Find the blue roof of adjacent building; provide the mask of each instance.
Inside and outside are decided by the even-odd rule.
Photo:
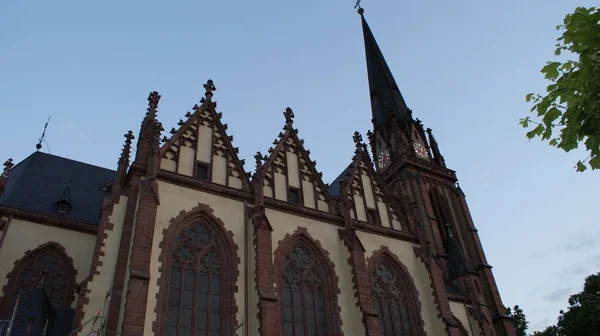
[[[9,174],[8,181],[4,193],[0,198],[0,205],[3,205],[29,211],[95,224],[99,223],[103,199],[107,193],[102,188],[112,182],[115,176],[115,171],[41,152],[36,152],[12,168]],[[57,202],[68,197],[71,207],[67,212],[57,212]],[[70,192],[64,192],[70,187]]]
[[[330,184],[328,188],[328,191],[331,197],[336,197],[340,196],[341,190],[341,182],[342,180],[347,178],[347,176],[351,171],[352,167],[352,163],[347,166],[337,178],[331,183]]]

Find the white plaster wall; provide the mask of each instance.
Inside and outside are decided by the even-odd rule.
[[[73,259],[74,266],[77,272],[76,279],[77,283],[82,282],[89,274],[96,239],[96,235],[79,232],[40,224],[13,218],[7,230],[5,239],[0,250],[0,289],[8,282],[6,277],[8,273],[13,270],[15,262],[23,257],[26,251],[35,249],[41,245],[51,242],[55,242],[63,246],[68,256]],[[73,308],[75,308],[75,302],[73,302]]]
[[[425,325],[425,330],[428,335],[445,335],[445,326],[441,319],[437,317],[438,313],[434,298],[428,271],[425,266],[416,255],[413,249],[415,245],[411,243],[379,235],[358,231],[357,234],[365,249],[367,258],[371,257],[375,251],[378,251],[383,246],[387,246],[392,253],[394,253],[405,266],[413,279],[418,292],[422,310],[421,314]]]
[[[449,301],[449,305],[450,303],[450,308],[455,317],[458,318],[465,328],[466,329],[469,336],[474,336],[473,331],[471,327],[468,315],[465,304],[460,302]]]
[[[101,315],[105,317],[107,313],[104,309],[107,294],[112,286],[115,272],[119,249],[128,200],[128,196],[120,196],[118,204],[114,205],[112,214],[109,218],[109,222],[113,224],[113,230],[105,230],[106,237],[101,251],[104,255],[99,256],[100,265],[97,270],[100,274],[95,274],[91,282],[89,282],[87,287],[90,292],[86,295],[89,299],[88,304],[83,307],[83,321],[86,321],[96,314],[101,310]],[[91,332],[92,325],[88,324],[82,329],[82,333],[86,335]]]
[[[349,254],[347,248],[340,239],[338,231],[340,227],[332,224],[326,223],[303,217],[297,216],[271,209],[267,209],[266,213],[273,230],[272,235],[274,252],[278,247],[278,243],[282,240],[286,234],[292,234],[300,227],[306,228],[309,235],[314,239],[318,240],[323,248],[329,252],[329,257],[335,267],[335,273],[339,280],[338,285],[340,292],[338,296],[338,303],[341,309],[340,316],[342,323],[342,330],[345,335],[364,335],[365,331],[361,314],[354,296],[350,265],[348,263]]]
[[[236,285],[238,289],[235,295],[236,304],[239,308],[236,317],[239,324],[244,318],[244,287],[246,283],[244,276],[244,209],[244,202],[174,185],[167,182],[158,181],[161,199],[161,203],[158,208],[153,240],[152,245],[150,272],[151,276],[148,297],[144,334],[152,336],[152,324],[156,319],[155,307],[158,288],[157,280],[160,276],[159,271],[161,265],[159,261],[160,250],[159,245],[162,239],[163,230],[169,227],[171,219],[177,217],[181,211],[189,212],[200,203],[207,204],[214,210],[213,215],[225,222],[225,229],[232,232],[234,241],[238,247],[237,256],[241,259],[238,268],[239,274]],[[256,315],[255,310],[250,313]]]

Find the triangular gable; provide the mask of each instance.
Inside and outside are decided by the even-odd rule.
[[[356,146],[355,154],[350,165],[344,172],[344,176],[340,175],[336,180],[340,185],[340,198],[346,198],[352,206],[351,217],[354,219],[399,230],[403,229],[401,221],[403,217],[398,208],[384,186],[384,185],[374,170],[373,165],[366,149],[366,145],[362,144],[362,138],[358,132],[355,132],[354,139]]]
[[[189,112],[184,116],[188,119],[178,121],[179,129],[172,128],[170,138],[163,138],[164,143],[161,149],[161,169],[170,171],[238,189],[247,189],[248,183],[248,176],[243,167],[243,162],[238,156],[239,149],[232,146],[233,137],[226,134],[227,126],[221,122],[222,114],[216,111],[216,102],[212,102],[212,93],[215,89],[211,81],[204,85],[207,91],[205,97],[201,99],[201,106],[195,105],[193,109],[193,113]]]
[[[304,141],[298,138],[297,131],[292,125],[294,116],[292,109],[287,108],[285,113],[286,123],[284,127],[284,132],[280,132],[279,139],[274,141],[275,147],[269,149],[269,153],[264,164],[258,169],[256,178],[252,182],[263,181],[263,190],[264,196],[302,205],[311,208],[329,212],[333,210],[331,198],[322,179],[322,174],[315,169],[316,162],[310,160],[310,151],[306,150],[303,145]]]

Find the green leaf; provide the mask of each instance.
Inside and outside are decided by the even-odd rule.
[[[520,119],[520,123],[524,128],[528,128],[528,124],[530,119],[528,118],[530,117],[528,117]]]
[[[582,172],[586,170],[587,168],[583,162],[582,161],[578,161],[577,164],[577,172]]]
[[[558,108],[554,107],[551,107],[546,113],[542,121],[546,124],[547,128],[551,126],[552,122],[559,118],[562,114],[562,113]]]
[[[558,145],[558,138],[553,138],[555,139],[550,140],[549,144],[552,146],[554,146],[554,147]]]
[[[530,102],[534,94],[535,93],[530,93],[526,95],[526,102]]]
[[[593,169],[600,169],[600,156],[598,155],[596,155],[592,157],[588,162],[592,168]]]
[[[541,72],[545,74],[545,78],[548,79],[554,80],[555,79],[559,76],[559,72],[558,69],[561,64],[560,62],[550,62],[543,68],[542,68]]]
[[[534,138],[535,136],[539,136],[543,133],[545,128],[544,127],[542,124],[539,124],[538,126],[529,132],[527,132],[526,136],[530,139]]]

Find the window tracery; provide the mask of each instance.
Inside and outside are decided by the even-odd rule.
[[[314,254],[307,246],[301,243],[296,243],[288,252],[283,262],[281,278],[282,288],[282,314],[283,336],[324,336],[328,335],[325,307],[325,294],[323,272],[316,262]]]
[[[222,334],[221,321],[223,317],[221,301],[222,293],[222,278],[224,259],[217,243],[215,235],[205,223],[197,222],[183,229],[176,240],[171,257],[170,278],[168,292],[168,303],[166,319],[166,335],[182,336],[195,335],[215,336]]]
[[[372,286],[375,308],[379,316],[379,322],[380,330],[383,336],[407,336],[412,334],[408,309],[408,304],[404,286],[397,272],[386,262],[381,262],[374,271],[372,275]]]
[[[24,263],[18,276],[14,286],[14,294],[27,295],[32,294],[35,288],[44,288],[51,305],[57,308],[64,308],[68,307],[71,288],[68,265],[64,259],[51,250],[47,250],[40,253],[35,254]]]

